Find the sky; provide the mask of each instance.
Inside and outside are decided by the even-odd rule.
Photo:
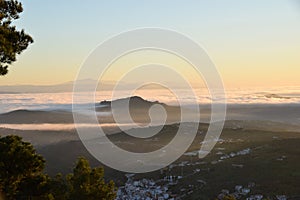
[[[259,87],[300,86],[300,62],[300,1],[294,0],[251,0],[246,1],[232,0],[223,1],[219,0],[202,1],[196,0],[183,1],[179,0],[154,0],[150,1],[142,0],[129,0],[125,1],[109,0],[88,0],[84,1],[80,0],[65,1],[53,0],[22,0],[24,11],[15,23],[19,29],[23,29],[34,38],[34,42],[28,49],[18,56],[18,60],[9,69],[9,73],[5,76],[0,78],[0,85],[30,84],[39,85],[57,84],[74,80],[82,64],[91,52],[102,42],[114,35],[128,30],[145,27],[160,27],[174,30],[187,35],[203,47],[217,67],[225,85],[229,87]],[[106,76],[107,80],[112,80],[116,78],[115,74],[120,69],[136,62],[128,62],[124,59],[115,67],[116,71]],[[182,67],[177,59],[166,56],[171,59],[171,65]],[[187,65],[183,73],[194,74]],[[141,72],[139,78],[148,75]]]

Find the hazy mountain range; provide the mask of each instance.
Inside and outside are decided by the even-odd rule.
[[[73,91],[73,87],[74,81],[69,81],[71,82],[60,83],[62,84],[48,85],[6,85],[0,86],[0,93],[50,93],[65,92],[69,92]],[[96,82],[95,80],[87,79],[85,80],[80,80],[80,82],[83,86],[87,87],[95,84]],[[112,88],[113,84],[108,82],[104,83],[101,83],[101,87],[106,88],[104,89]]]
[[[65,82],[65,83],[50,85],[0,85],[0,94],[27,93],[52,93],[67,92],[71,92],[73,91],[74,81]],[[80,90],[84,91],[91,86],[94,86],[96,83],[98,88],[100,88],[105,91],[113,90],[116,85],[116,82],[112,81],[105,81],[99,82],[96,80],[89,79],[85,79],[83,80],[79,80],[76,82],[80,84]],[[129,88],[133,85],[135,86],[135,83],[119,82],[117,84],[121,84],[124,89]],[[150,89],[161,88],[161,87],[155,84],[149,84],[151,85],[147,85],[147,87],[142,87],[145,89]],[[172,87],[180,88],[181,87],[175,84],[177,83],[170,83],[169,85]]]

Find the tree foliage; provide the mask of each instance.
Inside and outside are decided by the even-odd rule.
[[[79,159],[73,171],[73,174],[67,175],[67,182],[69,189],[69,199],[79,200],[84,199],[95,199],[112,200],[116,198],[115,194],[114,183],[111,181],[106,184],[104,178],[104,172],[103,168],[97,167],[99,168],[91,168],[88,161],[83,158],[79,158]]]
[[[4,137],[0,137],[0,159],[1,157],[0,166],[0,189],[5,193],[8,198],[14,199],[15,195],[17,195],[21,182],[25,181],[29,181],[30,178],[35,178],[41,174],[44,167],[45,162],[42,156],[38,155],[33,147],[30,143],[22,141],[21,137],[15,136],[8,136]]]
[[[60,174],[53,178],[43,173],[45,162],[44,158],[41,155],[37,154],[34,148],[30,143],[22,141],[22,138],[18,136],[10,136],[0,137],[0,198],[3,193],[6,199],[47,199],[49,200],[56,199],[60,200],[87,199],[111,200],[116,198],[115,188],[113,182],[106,183],[104,179],[104,171],[102,167],[91,168],[89,162],[83,158],[79,158],[73,170],[73,173],[66,176],[66,179]]]
[[[29,44],[33,42],[32,37],[24,32],[24,30],[18,31],[15,26],[11,25],[13,21],[19,18],[19,14],[23,11],[22,4],[15,0],[0,0],[0,75],[5,75],[8,71],[8,65],[12,64],[16,59],[16,55],[19,54],[28,47]]]
[[[227,195],[223,197],[223,200],[235,200],[237,199],[233,196],[231,195]]]

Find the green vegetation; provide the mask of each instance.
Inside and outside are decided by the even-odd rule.
[[[69,189],[69,193],[68,195],[70,199],[78,200],[85,199],[115,199],[114,184],[111,180],[107,185],[103,178],[104,172],[103,168],[97,168],[91,169],[91,168],[87,160],[83,158],[79,158],[76,166],[73,171],[73,174],[67,175],[67,186]]]
[[[113,181],[106,183],[103,177],[104,176],[104,172],[103,168],[91,168],[89,162],[84,158],[79,158],[73,170],[73,173],[66,176],[65,179],[60,173],[54,178],[49,177],[48,175],[43,173],[45,162],[44,158],[36,153],[36,151],[30,143],[22,141],[21,137],[17,136],[8,136],[4,137],[0,137],[0,193],[7,199],[76,199],[104,199],[106,200],[115,199],[115,189]]]
[[[236,200],[236,198],[230,195],[228,195],[224,197],[223,200]]]
[[[40,183],[41,185],[45,178],[42,173],[44,166],[44,159],[40,155],[36,154],[35,150],[31,144],[26,142],[23,142],[20,137],[16,136],[8,136],[6,137],[0,137],[0,159],[1,157],[0,166],[0,186],[1,190],[5,193],[8,198],[12,198],[23,193],[27,193],[28,191],[24,189],[20,190],[20,185],[28,185],[37,184],[36,189]]]
[[[16,59],[16,55],[19,54],[28,47],[29,44],[33,42],[33,40],[30,35],[26,34],[24,30],[18,31],[15,26],[11,25],[13,21],[19,18],[19,14],[23,11],[22,4],[15,0],[0,0],[0,75],[5,75],[8,71],[8,65],[12,64]]]

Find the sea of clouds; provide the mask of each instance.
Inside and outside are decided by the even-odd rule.
[[[61,110],[72,111],[72,92],[65,92],[63,93],[29,93],[7,94],[0,94],[0,113],[4,113],[16,110],[24,109],[27,110]],[[226,100],[228,104],[300,104],[300,87],[279,87],[275,88],[251,88],[247,89],[243,88],[231,89],[226,90]],[[166,90],[158,89],[149,90],[145,89],[143,90],[139,90],[130,95],[137,95],[151,101],[157,101],[172,105],[178,105],[177,97],[170,92],[166,92]],[[209,104],[212,102],[212,98],[208,90],[203,88],[204,89],[195,89],[194,91],[198,104]],[[112,100],[112,93],[108,91],[103,91],[101,92],[96,92],[95,97],[95,101],[88,104],[81,104],[83,108],[89,108],[104,100]],[[178,90],[181,99],[181,103],[188,105],[192,102],[193,98],[189,96],[185,90]],[[116,96],[120,97],[127,97],[129,92],[125,91],[121,92]],[[83,99],[85,95],[83,91],[82,95]]]

